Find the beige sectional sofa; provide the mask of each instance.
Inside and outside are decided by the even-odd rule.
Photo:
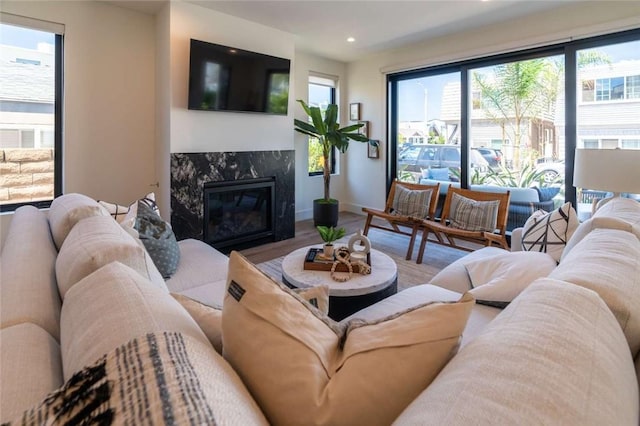
[[[268,424],[267,418],[239,374],[212,345],[220,317],[192,316],[171,293],[181,293],[210,305],[222,305],[226,291],[228,258],[197,240],[180,241],[181,259],[176,274],[166,281],[160,277],[151,260],[139,244],[89,198],[74,193],[55,200],[48,212],[25,206],[15,212],[1,256],[0,311],[0,422],[21,419],[38,425],[45,416],[60,412],[56,400],[82,390],[82,383],[110,387],[120,399],[99,412],[123,424],[164,423]],[[461,349],[433,380],[394,421],[401,424],[639,424],[640,321],[640,204],[628,201],[610,202],[576,231],[557,269],[532,283],[503,310],[478,304],[473,307],[462,338]],[[428,284],[410,288],[344,319],[338,328],[359,319],[373,323],[432,301],[455,302],[471,287],[465,263],[504,254],[500,249],[486,248],[470,254],[446,268]],[[144,406],[135,404],[132,395],[145,395]],[[100,392],[91,395],[100,405]]]

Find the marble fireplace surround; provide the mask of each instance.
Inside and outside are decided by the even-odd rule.
[[[189,238],[203,239],[203,187],[206,182],[217,181],[231,181],[275,176],[275,241],[293,238],[295,233],[295,150],[290,150],[278,151],[220,152],[196,153],[171,153],[171,225],[178,240]]]

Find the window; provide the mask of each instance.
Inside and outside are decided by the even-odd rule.
[[[309,90],[308,105],[319,107],[324,112],[328,105],[336,103],[336,80],[331,78],[323,77],[313,75],[309,77]],[[323,166],[324,160],[321,146],[315,138],[309,138],[309,155],[308,172],[310,176],[315,175],[321,175],[323,172]],[[330,154],[331,174],[335,173],[335,160],[336,154],[334,148]]]
[[[540,171],[546,183],[537,181],[532,185],[562,186],[554,201],[559,204],[561,196],[576,205],[576,190],[573,186],[573,163],[565,164],[565,159],[573,161],[575,148],[612,149],[640,149],[640,74],[640,28],[620,33],[600,36],[543,47],[393,74],[388,77],[391,161],[388,169],[389,183],[394,176],[406,180],[418,180],[439,164],[450,168],[449,181],[459,181],[462,187],[478,184],[530,185],[530,180],[522,179],[526,166]],[[422,160],[416,148],[408,147],[409,136],[419,130],[428,135],[433,123],[442,131],[437,139],[428,138],[428,144],[459,145],[460,155],[459,163],[452,165],[453,156],[444,157],[445,150],[440,149],[436,159]],[[500,160],[493,159],[488,147],[495,151]],[[423,145],[420,152],[430,150]]]
[[[3,60],[0,64],[0,147],[2,153],[3,180],[0,189],[0,211],[11,211],[25,204],[32,204],[38,207],[47,207],[56,195],[61,194],[62,155],[62,54],[63,26],[49,22],[44,22],[0,12],[0,50]]]

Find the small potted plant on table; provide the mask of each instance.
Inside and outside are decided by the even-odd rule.
[[[322,239],[325,243],[323,247],[324,252],[324,256],[328,258],[333,258],[334,252],[333,242],[345,236],[345,228],[339,228],[323,226],[318,226],[316,227]]]

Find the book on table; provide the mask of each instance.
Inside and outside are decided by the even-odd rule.
[[[310,248],[307,253],[304,260],[304,270],[330,271],[333,264],[336,260],[335,256],[328,258],[324,256],[324,250],[321,248]],[[336,271],[341,272],[348,272],[348,267],[343,263],[339,263],[336,267]],[[352,267],[354,273],[359,273],[359,268],[357,264],[353,264]],[[370,252],[367,256],[367,264],[371,265]]]

